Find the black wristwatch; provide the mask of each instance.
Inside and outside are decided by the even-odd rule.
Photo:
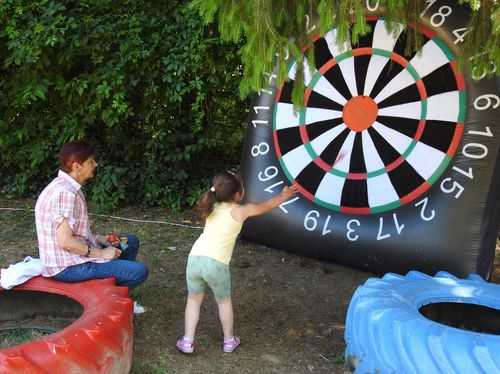
[[[91,246],[87,244],[87,253],[83,256],[85,257],[89,257],[89,256],[91,252]]]

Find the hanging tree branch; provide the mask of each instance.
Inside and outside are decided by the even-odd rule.
[[[351,40],[355,43],[371,30],[364,17],[367,0],[259,0],[248,1],[230,0],[193,0],[191,6],[198,9],[206,23],[213,22],[217,14],[219,31],[222,39],[242,44],[240,51],[244,71],[240,87],[241,98],[269,86],[269,74],[276,67],[278,83],[287,77],[287,56],[293,57],[297,63],[293,87],[292,100],[296,109],[302,107],[304,102],[304,66],[306,62],[312,70],[314,66],[314,46],[311,39],[319,32],[323,36],[334,24],[337,29],[337,45],[342,46]],[[459,58],[459,69],[464,67],[470,71],[473,78],[478,79],[485,76],[490,77],[500,72],[495,67],[500,65],[500,49],[499,45],[500,25],[500,12],[497,0],[459,0],[459,4],[465,4],[470,7],[471,13]],[[379,0],[379,6],[385,10],[384,14],[388,31],[393,33],[402,26],[408,29],[405,52],[419,51],[422,46],[422,37],[419,30],[422,23],[421,14],[427,2],[419,0]],[[318,27],[311,33],[311,28],[316,22]],[[306,56],[301,52],[307,47]]]

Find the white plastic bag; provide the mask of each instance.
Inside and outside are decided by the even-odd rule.
[[[12,265],[5,269],[0,269],[0,286],[5,289],[9,289],[25,282],[31,278],[42,274],[42,265],[40,259],[35,259],[29,256],[26,256],[23,261]]]

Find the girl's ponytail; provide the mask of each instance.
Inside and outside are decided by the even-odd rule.
[[[213,210],[216,199],[215,192],[212,187],[210,190],[204,192],[199,198],[195,206],[195,210],[199,215],[203,223],[210,214]]]
[[[196,204],[195,209],[200,216],[201,220],[205,223],[206,218],[212,213],[215,203],[220,202],[233,202],[238,193],[243,195],[243,185],[240,176],[235,172],[231,170],[227,170],[213,178],[212,183],[212,187],[201,195]]]

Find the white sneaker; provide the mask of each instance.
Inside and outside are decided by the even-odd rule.
[[[139,314],[143,313],[148,309],[142,306],[136,301],[134,301],[134,311],[133,309],[134,314]]]

